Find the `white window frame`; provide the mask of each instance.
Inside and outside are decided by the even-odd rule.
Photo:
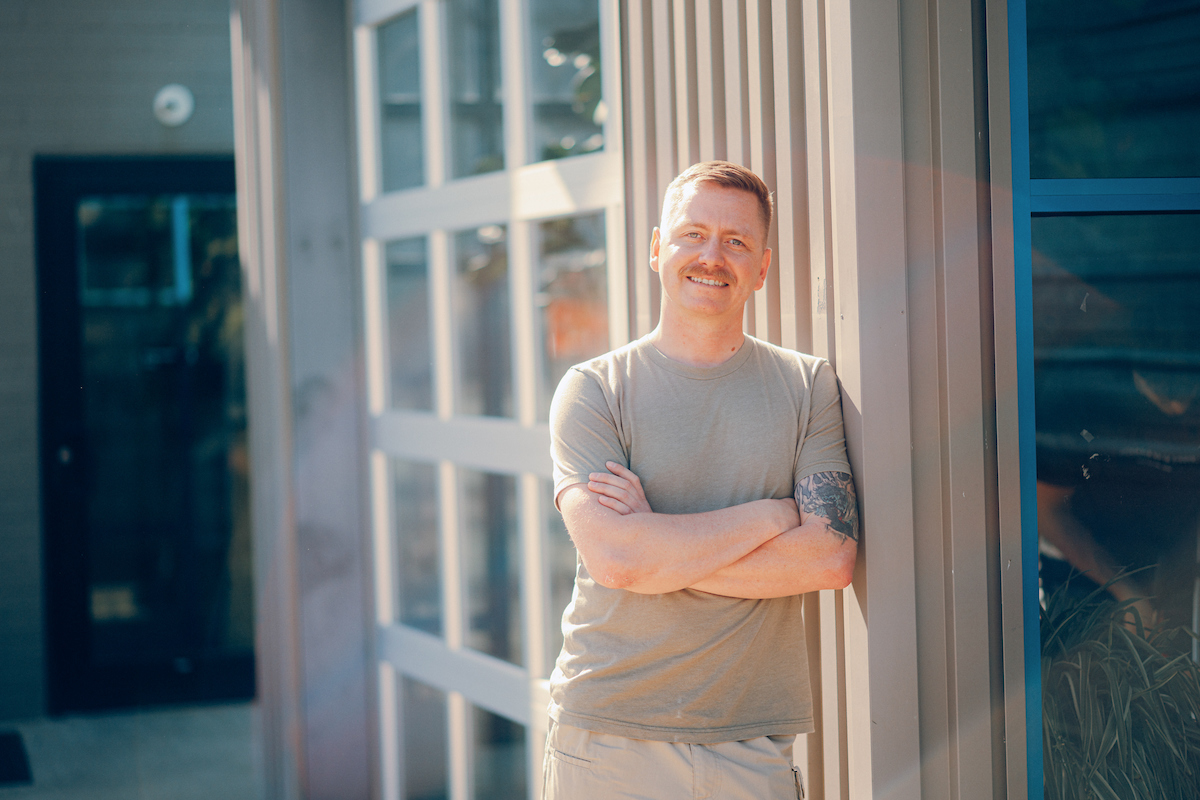
[[[403,777],[399,677],[409,677],[448,692],[450,800],[470,798],[470,703],[525,725],[529,797],[538,797],[548,694],[546,622],[548,583],[542,482],[551,478],[548,425],[537,418],[540,339],[535,303],[536,224],[544,219],[598,212],[605,213],[610,348],[629,341],[620,85],[619,13],[617,3],[599,2],[604,98],[608,113],[603,125],[605,149],[596,153],[531,164],[526,3],[501,0],[501,64],[504,95],[505,170],[457,180],[449,179],[449,114],[445,46],[445,6],[443,0],[357,0],[355,11],[354,55],[359,156],[367,394],[370,419],[370,479],[379,683],[380,781],[384,798],[401,798]],[[508,228],[514,416],[506,419],[455,415],[455,333],[452,316],[451,233],[494,223]],[[456,474],[459,467],[515,476],[522,552],[520,583],[525,667],[465,648],[466,600]],[[437,465],[439,493],[443,635],[439,637],[399,624],[395,607],[393,458]],[[389,394],[385,242],[416,236],[428,237],[434,410],[424,412],[390,409]],[[376,27],[415,8],[421,37],[422,118],[425,185],[400,191],[382,192]]]

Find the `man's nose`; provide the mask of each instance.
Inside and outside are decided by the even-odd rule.
[[[705,242],[700,254],[700,259],[702,263],[709,264],[723,264],[724,252],[723,244],[719,237],[709,237]]]

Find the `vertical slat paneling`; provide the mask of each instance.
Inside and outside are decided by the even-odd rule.
[[[776,157],[774,121],[773,68],[770,0],[746,0],[748,100],[750,121],[750,166],[774,190],[776,186]],[[754,304],[755,336],[776,343],[780,343],[779,306],[779,269],[769,271],[764,288],[755,294]],[[774,225],[768,239],[768,245],[778,253],[778,226]]]
[[[804,73],[803,101],[806,150],[807,227],[812,353],[834,360],[835,356],[833,345],[833,299],[828,158],[828,75],[826,67],[825,0],[801,0]]]
[[[1026,643],[1022,546],[1017,347],[1012,148],[1013,124],[1009,90],[1009,57],[1008,4],[985,3],[989,134],[989,162],[994,328],[997,489],[1000,548],[999,559],[1003,653],[1005,752],[1007,796],[1016,800],[1026,800],[1028,794],[1026,664]]]
[[[779,286],[780,343],[786,347],[810,353],[812,343],[807,264],[808,243],[807,232],[807,185],[805,149],[803,35],[800,4],[791,0],[772,0],[772,46],[774,61],[775,148],[777,171],[776,203],[783,212],[778,215],[777,271]]]
[[[936,169],[940,234],[938,244],[945,289],[943,311],[946,326],[943,335],[946,357],[947,454],[946,477],[949,500],[949,604],[954,612],[954,628],[948,632],[953,669],[954,731],[956,762],[952,773],[957,782],[957,797],[967,797],[985,787],[993,787],[988,594],[988,540],[986,483],[988,476],[985,448],[983,374],[995,368],[984,360],[981,302],[982,269],[977,219],[975,92],[973,68],[971,4],[937,3],[935,88],[938,94]]]
[[[655,293],[651,284],[657,280],[647,263],[650,241],[651,221],[654,217],[656,199],[656,148],[654,113],[654,64],[651,54],[651,9],[648,3],[633,2],[624,5],[625,56],[624,103],[628,134],[625,144],[626,164],[627,227],[628,231],[627,268],[631,300],[629,337],[637,338],[649,332],[653,326]]]
[[[674,47],[674,87],[677,173],[699,160],[699,130],[697,106],[696,31],[694,0],[674,0],[672,27]]]
[[[907,0],[889,9],[864,0],[673,0],[661,3],[628,1],[629,59],[630,112],[645,116],[631,125],[629,199],[652,217],[668,180],[694,160],[722,157],[750,166],[774,189],[779,214],[770,242],[776,257],[767,286],[746,309],[746,330],[758,337],[826,357],[838,367],[864,523],[863,556],[852,588],[805,599],[818,730],[796,751],[807,763],[811,798],[962,796],[1003,785],[992,775],[998,743],[990,716],[992,654],[989,555],[998,469],[987,460],[989,345],[989,269],[979,259],[983,223],[974,180],[981,175],[972,123],[980,101],[972,52],[981,29],[972,6]],[[651,226],[631,213],[635,257],[644,259]],[[642,334],[652,325],[643,298],[635,297],[633,311]],[[1001,581],[1001,589],[1019,602],[1020,581]],[[1020,697],[1010,702],[1009,724],[1023,708]],[[867,584],[876,600],[868,627]],[[1005,621],[1006,644],[1020,641]],[[996,424],[1015,427],[1015,411]]]
[[[655,129],[657,183],[654,206],[657,207],[667,186],[678,172],[675,108],[675,93],[674,48],[672,4],[664,0],[650,4],[653,10],[652,23],[652,32],[654,84],[654,101],[653,114]]]
[[[724,159],[743,165],[749,164],[749,140],[748,77],[746,71],[746,41],[745,0],[721,0],[724,79],[724,100],[726,145]]]
[[[695,0],[696,60],[697,90],[698,160],[703,161],[725,158],[726,149],[725,132],[725,70],[720,0]]]

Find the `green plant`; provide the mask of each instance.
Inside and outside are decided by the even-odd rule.
[[[1115,603],[1103,586],[1080,600],[1062,586],[1048,596],[1041,614],[1045,800],[1166,800],[1200,798],[1200,673],[1188,654],[1179,653],[1181,638],[1190,642],[1188,630],[1146,630],[1131,601]]]

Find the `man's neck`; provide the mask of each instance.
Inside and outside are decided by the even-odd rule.
[[[650,341],[662,354],[675,361],[695,367],[709,367],[718,366],[734,356],[741,347],[745,339],[740,320],[701,320],[679,319],[665,309],[658,325],[650,335]]]

